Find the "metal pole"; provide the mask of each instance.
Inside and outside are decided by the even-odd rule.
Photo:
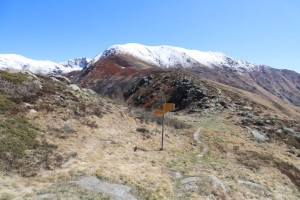
[[[161,150],[163,150],[163,145],[164,131],[164,115],[163,113],[162,122],[162,141]]]

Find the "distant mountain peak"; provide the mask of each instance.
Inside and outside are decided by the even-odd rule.
[[[0,54],[0,69],[2,70],[6,70],[10,68],[25,71],[29,71],[34,73],[49,74],[62,74],[77,70],[81,70],[82,69],[81,65],[85,62],[83,61],[88,61],[90,60],[86,58],[74,59],[74,61],[64,62],[68,64],[60,63],[58,63],[47,60],[35,60],[27,58],[21,55],[11,54]],[[71,65],[72,62],[75,64]]]
[[[63,62],[60,62],[58,63],[66,67],[75,68],[79,68],[81,71],[81,69],[86,67],[89,63],[91,60],[90,58],[83,57],[77,58],[71,59],[67,61]]]

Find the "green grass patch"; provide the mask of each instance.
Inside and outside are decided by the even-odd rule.
[[[214,118],[211,118],[207,120],[203,123],[202,127],[208,129],[208,128],[213,129],[215,128],[215,123],[217,119],[215,118],[217,117],[212,117]]]
[[[38,129],[28,122],[27,118],[26,118],[22,116],[17,116],[19,117],[11,117],[5,121],[1,121],[0,124],[0,157],[3,158],[4,153],[11,153],[14,157],[15,158],[21,158],[24,154],[26,149],[33,149],[38,145],[38,141],[36,140],[37,132]]]
[[[9,110],[11,107],[13,103],[13,101],[12,103],[9,99],[9,97],[10,96],[6,95],[0,93],[0,113],[4,113],[4,112]]]
[[[5,80],[15,83],[22,83],[26,81],[28,81],[29,74],[28,76],[28,74],[20,73],[22,72],[16,73],[11,73],[4,71],[0,70],[0,76],[4,78]]]

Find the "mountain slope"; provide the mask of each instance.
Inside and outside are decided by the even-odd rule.
[[[135,63],[139,62],[153,66],[164,68],[173,68],[182,67],[192,72],[201,78],[205,78],[258,94],[262,95],[268,98],[279,98],[286,103],[291,103],[295,105],[300,105],[300,75],[294,71],[275,69],[265,65],[259,65],[232,58],[222,53],[207,52],[203,52],[195,50],[189,50],[181,48],[168,46],[153,46],[153,47],[129,43],[131,44],[119,45],[113,45],[98,55],[90,62],[89,67],[96,65],[100,60],[113,58],[115,59],[121,56],[123,61],[126,60],[126,57],[130,57],[131,63],[130,67],[141,67]],[[128,67],[128,65],[124,66],[119,62],[119,67]]]
[[[98,61],[95,68],[85,69],[88,76],[108,78],[107,71],[119,80],[116,83],[123,81],[133,87],[127,95],[128,103],[135,105],[139,103],[146,107],[152,103],[157,110],[164,100],[176,103],[176,108],[188,106],[188,110],[170,112],[165,117],[164,151],[157,151],[161,143],[161,117],[141,109],[129,107],[117,100],[102,98],[93,91],[75,86],[60,76],[45,76],[22,73],[11,73],[0,71],[0,131],[2,135],[0,142],[0,157],[1,161],[0,186],[0,199],[40,199],[44,198],[61,199],[113,199],[108,190],[93,190],[101,185],[117,190],[121,199],[127,199],[119,188],[131,188],[130,193],[136,199],[266,199],[299,199],[300,183],[300,137],[299,108],[286,104],[286,113],[267,105],[268,101],[248,92],[199,78],[184,69],[162,70],[158,73],[151,73],[150,68],[140,69],[118,67],[114,58]],[[129,72],[150,74],[134,85]],[[94,177],[93,181],[87,181],[90,187],[84,187],[80,180],[92,180],[88,177]],[[256,141],[262,137],[269,139],[265,141]],[[295,108],[294,115],[288,108]]]
[[[61,64],[46,60],[36,60],[30,59],[20,55],[10,54],[0,54],[0,68],[1,70],[14,69],[33,72],[33,73],[50,74],[61,74],[70,72],[76,70],[80,70],[82,69],[80,65],[82,63],[84,63],[84,60],[78,60],[78,59],[74,61],[74,65],[71,65],[72,61],[69,61]]]

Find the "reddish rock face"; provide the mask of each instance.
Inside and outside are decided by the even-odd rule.
[[[139,68],[122,58],[111,57],[99,61],[92,66],[84,69],[79,73],[72,78],[74,81],[79,83],[83,87],[90,88],[97,92],[111,97],[118,98],[122,99],[125,91],[129,90],[132,86],[136,84],[145,76],[152,74],[156,74],[168,72],[166,70],[149,66]]]

